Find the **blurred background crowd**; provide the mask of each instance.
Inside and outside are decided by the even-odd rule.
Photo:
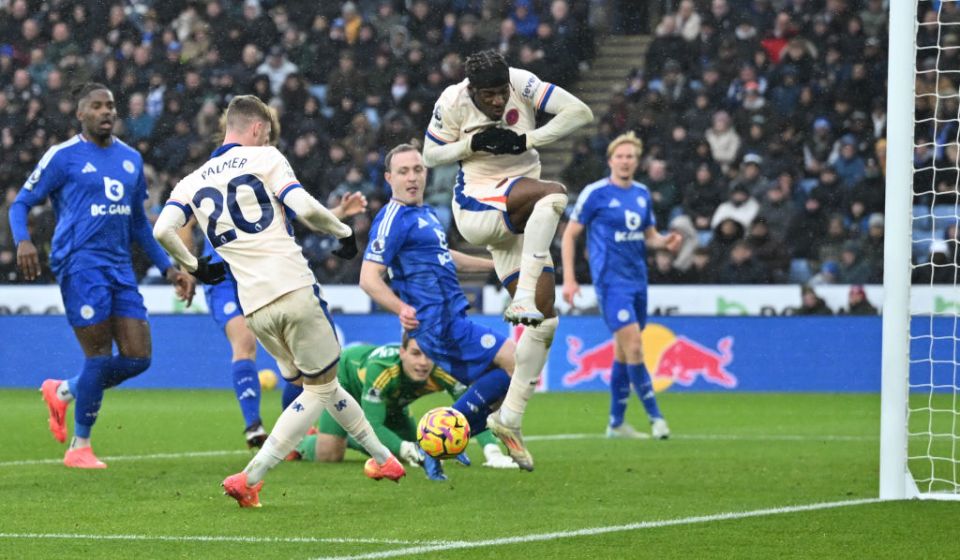
[[[371,218],[389,196],[383,178],[383,156],[393,145],[422,137],[435,100],[446,86],[462,80],[465,57],[484,48],[498,48],[511,63],[577,93],[603,39],[614,34],[651,35],[645,58],[623,61],[624,74],[592,134],[577,138],[561,176],[574,201],[579,190],[606,174],[605,147],[613,137],[633,129],[646,145],[637,179],[652,191],[658,225],[685,235],[678,255],[660,251],[650,256],[651,283],[834,283],[857,284],[882,282],[886,113],[887,5],[885,0],[367,0],[339,2],[245,0],[104,2],[0,0],[0,264],[0,282],[16,282],[14,249],[7,220],[7,207],[46,148],[79,132],[70,88],[89,79],[102,82],[114,90],[120,118],[115,134],[144,154],[150,188],[150,213],[156,214],[176,181],[207,159],[215,145],[220,112],[234,95],[253,92],[278,110],[282,127],[280,146],[309,192],[332,207],[347,190],[365,192],[371,211],[353,222],[364,242]],[[960,68],[960,27],[920,25],[917,86],[918,96],[915,190],[915,282],[954,282],[956,255],[958,97],[956,78],[934,70]],[[304,252],[322,283],[355,283],[360,263],[332,259],[333,240],[297,230]],[[426,192],[457,240],[449,209],[455,167],[432,169]],[[960,22],[957,2],[921,2],[921,22]],[[38,247],[48,246],[55,218],[49,205],[34,210],[30,224]],[[145,258],[136,265],[147,282],[153,279]],[[576,270],[580,281],[590,282],[584,258]]]

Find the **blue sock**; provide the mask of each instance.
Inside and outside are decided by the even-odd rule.
[[[627,371],[636,392],[642,403],[651,421],[663,417],[659,409],[656,400],[651,378],[647,370],[645,364],[627,364]]]
[[[510,381],[509,375],[503,369],[495,369],[484,374],[472,384],[467,390],[452,406],[456,410],[460,411],[467,419],[471,429],[471,434],[478,434],[486,430],[487,416],[492,412],[491,406],[503,399],[509,387]]]
[[[246,427],[261,422],[260,415],[261,389],[255,362],[251,360],[238,360],[233,362],[232,367],[233,384],[237,400],[243,415]]]
[[[630,392],[630,379],[628,375],[626,363],[614,361],[611,372],[610,385],[611,396],[610,413],[610,427],[618,427],[623,423]]]
[[[97,356],[85,360],[82,372],[71,385],[71,390],[76,397],[75,418],[75,436],[81,438],[89,438],[92,427],[95,422],[102,403],[104,388],[104,375],[112,356]]]
[[[115,355],[110,358],[105,368],[103,376],[104,384],[104,390],[118,385],[124,381],[138,375],[144,371],[150,366],[151,358],[131,358],[121,355]]]
[[[298,386],[291,383],[286,383],[283,390],[282,401],[282,410],[285,410],[302,392],[302,386]]]

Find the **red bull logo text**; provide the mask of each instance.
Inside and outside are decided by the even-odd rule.
[[[699,378],[708,383],[731,389],[737,387],[737,377],[726,368],[733,362],[733,337],[724,337],[718,342],[716,352],[686,337],[677,335],[662,325],[650,324],[643,331],[644,362],[650,372],[657,392],[665,391],[674,383],[687,387],[692,386]],[[562,383],[565,388],[574,387],[598,378],[609,384],[610,372],[615,357],[613,340],[609,340],[584,350],[583,339],[570,334],[566,339],[568,347],[567,360],[575,368],[563,375]]]

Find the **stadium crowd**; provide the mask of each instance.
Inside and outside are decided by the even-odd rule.
[[[464,57],[485,47],[499,48],[511,62],[577,93],[576,82],[595,55],[597,40],[589,14],[600,3],[612,14],[612,31],[631,32],[644,28],[630,2],[573,0],[364,0],[341,2],[241,0],[110,3],[12,0],[0,3],[0,174],[5,196],[0,211],[0,282],[16,282],[15,259],[5,210],[45,149],[78,131],[70,88],[89,79],[103,82],[114,90],[122,123],[116,133],[144,154],[149,167],[150,203],[154,213],[184,172],[204,161],[215,144],[219,113],[233,95],[253,92],[278,110],[282,127],[280,144],[308,191],[332,205],[346,191],[364,191],[374,215],[388,195],[382,177],[382,156],[395,145],[423,135],[433,104],[443,88],[462,79]],[[666,0],[646,57],[611,96],[610,110],[599,116],[596,135],[578,138],[562,179],[572,194],[606,174],[605,147],[614,136],[633,129],[646,145],[639,179],[652,190],[658,226],[681,232],[685,240],[677,256],[661,250],[650,257],[651,283],[874,283],[882,281],[887,10],[885,0]],[[935,229],[935,208],[955,207],[957,147],[957,85],[935,71],[918,75],[917,92],[941,93],[942,103],[920,97],[916,119],[941,118],[919,126],[916,164],[915,203],[931,220],[914,247],[919,263],[956,261],[957,227]],[[334,241],[299,231],[298,236],[321,283],[356,282],[359,264],[330,259]],[[455,167],[432,169],[426,196],[451,228],[449,206]],[[34,238],[49,244],[53,219],[49,205],[30,217]],[[915,282],[953,282],[953,267],[917,266]],[[937,52],[919,50],[920,69],[936,68]],[[941,20],[960,21],[957,3],[942,3]],[[920,47],[938,44],[935,29],[921,27]],[[940,68],[955,64],[960,50],[941,50]],[[940,46],[960,46],[960,34],[939,35]],[[361,217],[355,223],[363,243],[370,220]],[[585,258],[577,277],[589,282]],[[922,20],[938,17],[929,5]]]

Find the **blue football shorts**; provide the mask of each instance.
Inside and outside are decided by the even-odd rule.
[[[608,289],[601,291],[597,290],[598,303],[605,321],[612,334],[630,324],[637,323],[641,330],[645,327],[647,320],[647,290],[644,288],[634,289],[625,290],[621,289]]]
[[[203,286],[204,294],[207,306],[215,323],[224,331],[227,323],[235,317],[244,315],[237,294],[237,284],[232,275],[228,273],[224,281],[218,284]]]
[[[132,267],[95,267],[81,270],[64,275],[60,283],[60,288],[65,310],[69,324],[74,327],[85,327],[100,323],[111,317],[122,317],[146,320],[148,315],[142,296],[138,290],[137,280]]]
[[[425,328],[423,325],[411,334],[425,354],[429,357],[441,368],[462,383],[469,385],[493,367],[493,361],[497,353],[506,341],[507,337],[489,328],[470,321],[464,312],[449,321],[438,323]]]

